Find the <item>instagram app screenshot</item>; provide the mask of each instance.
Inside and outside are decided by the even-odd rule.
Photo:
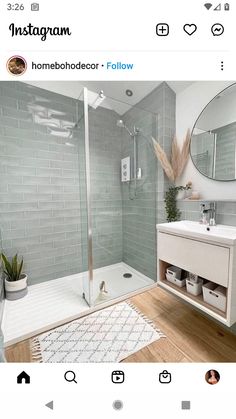
[[[196,418],[235,416],[234,381],[236,357],[236,97],[235,2],[173,0],[138,2],[120,0],[118,4],[107,0],[91,1],[24,0],[20,2],[0,2],[0,363],[0,413],[2,418],[33,418],[98,417],[102,419],[155,417]]]

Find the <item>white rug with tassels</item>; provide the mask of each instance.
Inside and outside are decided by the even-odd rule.
[[[161,338],[165,337],[161,331],[157,329],[153,323],[128,302],[123,302],[98,311],[45,333],[32,340],[32,354],[33,360],[40,362],[50,363],[111,362],[118,362],[148,345]]]

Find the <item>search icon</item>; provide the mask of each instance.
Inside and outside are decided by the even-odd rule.
[[[77,385],[76,376],[76,375],[74,371],[69,370],[65,372],[64,377],[67,382],[75,382]]]

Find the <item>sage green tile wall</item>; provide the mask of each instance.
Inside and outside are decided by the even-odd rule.
[[[3,276],[2,267],[0,267],[0,335],[1,333],[1,324],[3,312],[4,304],[4,293]],[[1,228],[0,231],[0,252],[2,252],[2,241]]]
[[[30,284],[36,283],[79,272],[82,268],[81,257],[81,240],[79,180],[78,161],[78,141],[75,133],[72,141],[72,146],[66,144],[67,140],[60,133],[60,127],[56,132],[46,123],[47,112],[50,112],[51,118],[58,125],[74,125],[76,118],[76,103],[73,99],[17,82],[0,82],[0,170],[1,174],[0,191],[0,226],[2,233],[2,246],[8,257],[17,252],[25,258],[25,270],[28,274]],[[39,122],[44,119],[45,123]]]
[[[77,111],[82,116],[82,103],[78,103],[73,99],[25,84],[16,82],[0,82],[0,170],[1,174],[0,191],[0,226],[2,233],[4,251],[10,256],[17,252],[25,258],[25,270],[28,274],[30,284],[36,283],[87,270],[87,215],[84,136],[83,118],[78,129],[73,131],[73,138],[67,140],[60,131],[60,127],[55,130],[46,120],[49,111],[52,120],[62,126],[73,126],[77,119]],[[94,269],[122,261],[122,206],[120,176],[121,143],[119,130],[116,126],[117,114],[101,107],[89,112],[92,198],[93,248]]]
[[[142,169],[142,178],[137,181],[137,186],[135,189],[135,182],[127,183],[122,183],[123,215],[123,260],[128,264],[145,275],[155,280],[156,278],[156,239],[155,235],[156,213],[156,183],[157,179],[156,166],[156,160],[153,152],[151,136],[156,137],[157,129],[157,116],[146,112],[137,108],[133,108],[124,115],[124,122],[132,132],[135,126],[139,128],[140,132],[136,137],[137,151],[137,167]],[[131,156],[131,166],[133,166],[134,156],[134,139],[125,132],[123,140],[122,157]]]
[[[49,109],[55,120],[61,120],[62,125],[74,124],[77,118],[76,100],[17,82],[0,82],[0,170],[1,174],[0,191],[0,227],[2,231],[3,249],[9,256],[17,252],[25,257],[25,269],[29,276],[29,283],[36,283],[82,271],[87,269],[87,248],[85,170],[83,132],[83,126],[73,134],[72,145],[66,145],[68,141],[45,124],[39,123],[45,109]],[[163,198],[167,183],[160,168],[157,164],[150,147],[142,137],[139,142],[139,160],[146,180],[138,192],[138,200],[129,199],[127,185],[120,186],[120,158],[132,151],[130,139],[124,144],[126,138],[123,130],[116,126],[116,122],[119,117],[115,112],[100,107],[89,112],[90,124],[91,173],[92,187],[92,207],[94,267],[106,266],[123,260],[135,268],[154,279],[156,271],[155,223],[164,219]],[[144,111],[139,112],[134,109],[125,115],[127,125],[134,124],[143,129],[146,135],[156,135],[167,152],[170,148],[170,140],[174,130],[174,94],[164,82],[140,103],[140,107],[158,115],[157,123]]]
[[[165,192],[169,185],[168,180],[164,174],[160,164],[156,160],[153,154],[153,148],[144,144],[148,153],[146,160],[148,167],[148,180],[139,191],[137,203],[133,204],[127,198],[128,194],[124,187],[124,207],[123,211],[124,239],[124,260],[135,268],[154,279],[156,279],[156,257],[158,250],[156,246],[156,223],[166,222],[165,203],[164,204]],[[148,123],[144,124],[146,132],[156,138],[169,156],[170,152],[172,139],[175,133],[175,94],[168,84],[163,82],[140,102],[136,105],[144,112],[140,111],[136,118],[129,120],[129,116],[130,112],[127,113],[127,123],[142,124],[142,119],[146,114],[146,122],[148,121],[147,112],[157,116],[157,119],[153,118],[149,122],[150,131],[148,131]],[[133,222],[133,226],[129,227],[129,219],[134,219],[131,214],[133,210],[137,223]],[[135,232],[131,240],[127,241],[132,227]],[[141,198],[143,193],[145,197],[144,201]]]

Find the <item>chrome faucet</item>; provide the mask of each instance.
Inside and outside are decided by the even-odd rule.
[[[205,204],[201,204],[201,218],[200,223],[209,225],[210,226],[215,226],[216,224],[216,202],[210,202],[209,205],[209,209],[208,207],[207,209]],[[208,221],[207,218],[207,214],[208,216]]]

